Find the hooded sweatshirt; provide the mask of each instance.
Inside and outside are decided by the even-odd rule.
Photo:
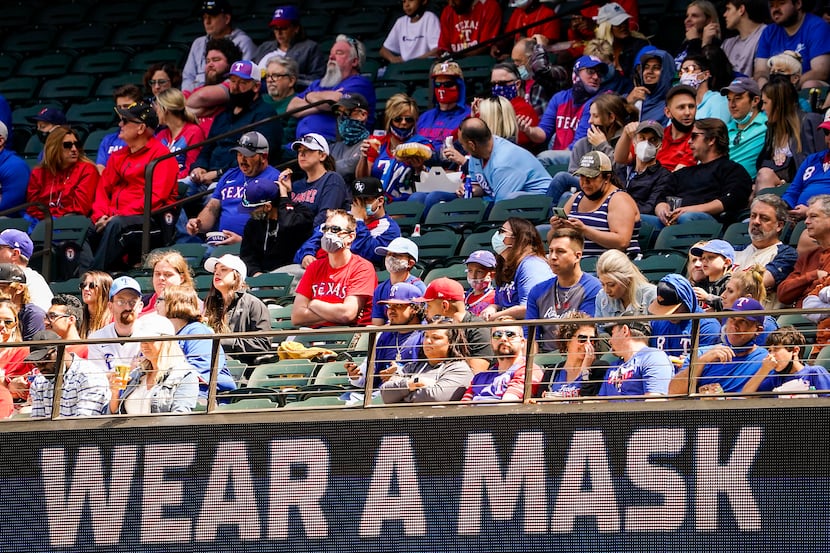
[[[662,63],[662,70],[657,83],[650,88],[651,92],[643,101],[640,110],[640,121],[655,120],[665,127],[670,122],[665,113],[665,102],[666,94],[671,87],[675,74],[674,60],[671,55],[662,50],[656,49],[641,51],[635,62],[635,79],[638,83],[642,83],[642,61],[644,54],[648,54],[647,59],[659,57]]]
[[[671,356],[686,356],[690,351],[692,340],[691,332],[692,328],[692,320],[675,321],[655,320],[652,324],[652,336],[650,345],[662,350]],[[671,284],[676,290],[688,313],[700,313],[705,312],[699,305],[691,285],[684,277],[675,274],[665,275],[661,281]],[[710,318],[700,319],[699,346],[714,345],[720,343],[720,325],[716,319]]]
[[[466,95],[466,86],[463,78],[455,77],[458,86],[459,96],[457,105],[446,111],[442,111],[435,97],[434,79],[430,79],[433,101],[435,107],[421,114],[418,120],[416,128],[416,133],[427,139],[435,152],[440,152],[443,147],[444,139],[448,136],[452,136],[463,120],[470,115],[470,106],[465,103]]]

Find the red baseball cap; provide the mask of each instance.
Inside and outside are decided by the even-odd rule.
[[[441,277],[431,282],[427,287],[422,298],[413,298],[412,302],[421,302],[430,301],[435,299],[439,299],[451,301],[464,301],[464,288],[458,281],[445,277]]]

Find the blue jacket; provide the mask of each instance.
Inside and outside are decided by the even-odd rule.
[[[25,161],[9,149],[5,148],[0,153],[0,211],[22,204],[26,201],[26,197],[30,173],[29,167]]]
[[[690,352],[692,341],[691,333],[692,325],[692,320],[669,321],[663,320],[654,320],[652,324],[652,336],[650,345],[664,351],[671,356],[683,356]],[[666,275],[662,280],[674,286],[684,306],[689,313],[699,313],[704,312],[700,306],[690,283],[684,277],[674,274]],[[700,319],[699,343],[701,347],[720,343],[720,325],[717,319],[709,318]]]

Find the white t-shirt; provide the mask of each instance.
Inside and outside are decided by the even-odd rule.
[[[127,343],[113,342],[114,343],[93,344],[89,344],[88,349],[88,359],[94,366],[96,371],[105,372],[110,372],[114,369],[116,364],[126,364],[132,367],[135,359],[137,358],[140,352],[140,342]],[[90,333],[89,338],[113,338],[118,339],[119,337],[116,333],[114,323],[111,323],[98,330]]]
[[[433,49],[437,48],[440,31],[440,22],[437,16],[427,9],[417,22],[412,23],[409,16],[404,15],[397,20],[383,44],[385,48],[400,55],[402,59],[406,61],[419,57]]]
[[[53,297],[53,293],[42,275],[29,267],[23,268],[30,294],[31,302],[47,312],[51,306],[51,301]]]

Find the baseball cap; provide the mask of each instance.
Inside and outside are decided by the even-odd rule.
[[[818,128],[828,130],[830,130],[830,110],[829,108],[825,114],[825,115],[824,119],[822,123],[818,125]]]
[[[299,12],[296,6],[290,5],[276,7],[269,26],[274,27],[280,27],[290,25],[299,21],[300,19]]]
[[[175,329],[171,321],[166,317],[153,313],[149,313],[138,318],[135,322],[132,329],[131,337],[137,338],[146,337],[173,336],[176,334]]]
[[[392,285],[388,298],[377,303],[384,304],[394,303],[405,304],[416,302],[421,297],[421,291],[415,286],[408,283],[403,282]]]
[[[422,297],[415,298],[411,301],[418,302],[430,301],[435,299],[439,299],[451,301],[464,301],[464,287],[457,281],[446,277],[442,277],[432,281],[427,287]]]
[[[613,170],[611,160],[605,153],[597,151],[590,151],[581,158],[579,166],[573,173],[573,175],[580,176],[585,176],[589,178],[594,178],[604,172],[610,172]]]
[[[638,331],[646,336],[652,336],[652,329],[650,324],[645,321],[631,321],[627,322],[612,322],[604,325],[604,329],[609,335],[615,326],[628,326],[630,329]]]
[[[611,25],[616,26],[621,24],[632,17],[616,2],[611,2],[599,8],[598,15],[593,18],[598,24],[609,22]]]
[[[691,254],[698,257],[702,255],[704,252],[713,253],[720,255],[734,263],[735,253],[733,246],[728,242],[719,239],[715,239],[709,241],[702,245],[690,249]]]
[[[256,82],[261,82],[261,70],[255,62],[248,60],[241,60],[233,63],[228,74],[247,80],[252,80]]]
[[[442,76],[450,76],[463,78],[463,73],[459,63],[452,61],[442,61],[434,64],[431,71],[431,77]]]
[[[154,129],[158,128],[159,123],[157,114],[154,108],[149,104],[143,101],[139,101],[132,104],[126,108],[114,107],[115,110],[118,115],[131,122],[141,123],[146,124],[149,128]]]
[[[292,143],[291,148],[296,151],[298,150],[299,146],[303,146],[311,150],[321,151],[327,154],[330,154],[329,146],[325,138],[321,135],[317,133],[308,133]]]
[[[269,144],[265,136],[258,132],[254,131],[250,131],[242,135],[239,139],[236,146],[230,148],[230,150],[242,153],[246,157],[250,157],[259,154],[265,154],[269,152]]]
[[[47,357],[51,352],[57,348],[56,342],[60,341],[61,337],[53,331],[49,330],[36,331],[32,336],[31,341],[47,341],[53,343],[47,344],[33,344],[29,346],[29,354],[24,358],[24,362],[32,363],[40,361]]]
[[[738,312],[749,311],[763,311],[764,309],[763,305],[755,299],[747,297],[741,297],[736,300],[732,306],[724,309],[726,311],[734,311]],[[760,314],[759,315],[741,316],[760,325],[764,324],[765,319],[764,315]]]
[[[202,13],[213,15],[217,15],[223,13],[232,15],[232,8],[230,4],[227,0],[205,0],[202,5]]]
[[[578,58],[574,66],[573,71],[576,75],[581,69],[590,68],[596,68],[598,72],[604,75],[607,71],[607,64],[595,56],[584,55]]]
[[[247,267],[240,257],[230,254],[225,254],[219,258],[213,257],[208,258],[204,263],[204,267],[206,271],[213,273],[217,264],[221,264],[239,273],[242,281],[244,281],[247,277]]]
[[[492,252],[485,250],[478,250],[471,253],[466,260],[464,264],[475,263],[487,268],[495,268],[497,264],[495,256]]]
[[[140,285],[134,278],[127,276],[122,276],[113,280],[110,290],[109,296],[110,300],[119,292],[125,290],[131,290],[140,296],[142,293]]]
[[[662,125],[658,122],[653,120],[644,120],[646,121],[641,121],[636,130],[636,134],[645,131],[651,131],[655,133],[658,138],[662,140],[664,134],[664,130]]]
[[[386,246],[380,246],[375,248],[375,254],[384,256],[389,253],[402,254],[406,254],[413,258],[417,263],[418,259],[418,248],[416,244],[409,239],[402,237],[396,237]]]
[[[354,180],[351,187],[353,197],[367,197],[376,198],[384,194],[380,179],[373,177],[363,177]]]
[[[241,202],[238,207],[238,213],[251,213],[257,208],[270,202],[279,195],[279,190],[277,185],[273,178],[256,178],[246,183]]]
[[[63,125],[67,124],[67,119],[63,111],[57,108],[50,107],[42,108],[39,113],[33,116],[26,117],[27,121],[34,122],[41,121],[57,125]]]
[[[726,96],[728,92],[739,93],[748,92],[754,96],[761,96],[761,91],[756,81],[748,77],[739,77],[732,80],[729,85],[720,89],[720,93],[722,96]]]
[[[28,259],[32,257],[33,251],[33,242],[26,232],[16,229],[5,229],[0,234],[0,246],[6,246],[11,248],[20,250],[20,254]]]
[[[339,101],[334,104],[335,109],[340,108],[344,110],[349,111],[356,108],[360,108],[369,111],[369,105],[367,100],[362,94],[356,93],[344,93]]]
[[[672,314],[681,306],[682,301],[676,288],[672,283],[662,280],[657,283],[656,298],[650,304],[648,308],[649,312],[655,315],[667,315]]]
[[[0,263],[0,282],[5,283],[26,283],[27,281],[25,274],[22,268],[15,264],[9,263]]]
[[[685,94],[693,98],[696,98],[696,90],[690,86],[684,85],[676,85],[668,90],[666,94],[666,101],[667,103],[670,99],[679,94]]]

